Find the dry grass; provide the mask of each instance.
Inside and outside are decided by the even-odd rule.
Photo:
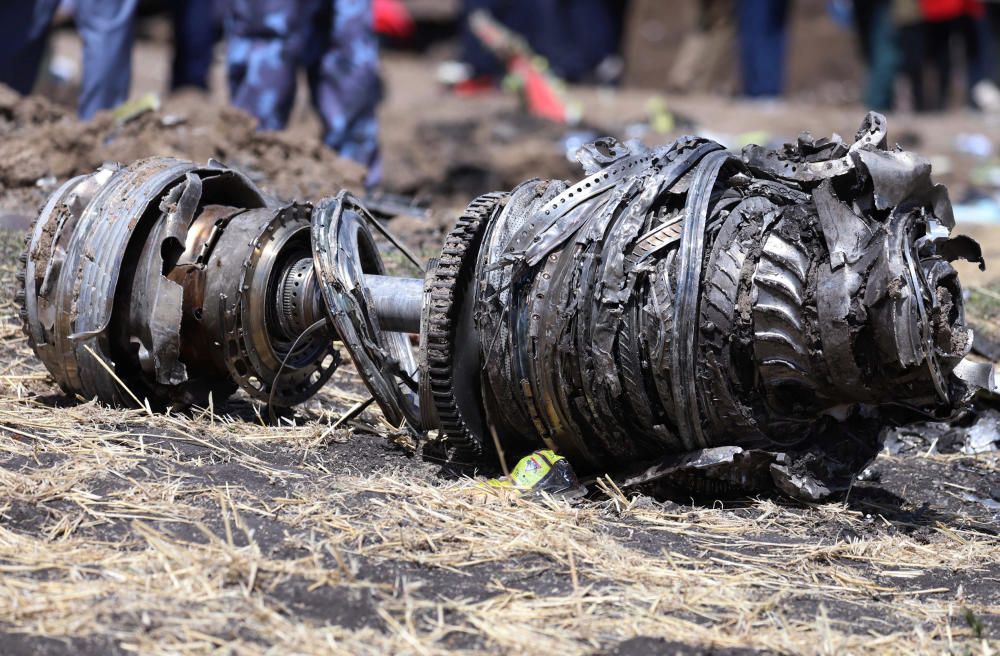
[[[444,479],[379,433],[375,410],[351,431],[328,427],[357,398],[351,373],[338,374],[339,387],[306,408],[299,426],[266,427],[244,403],[236,418],[216,409],[166,417],[63,399],[34,360],[13,319],[12,293],[2,297],[0,389],[0,629],[16,648],[88,653],[434,653],[459,650],[513,653],[587,653],[607,650],[635,636],[661,637],[696,648],[752,648],[784,653],[991,653],[1000,623],[1000,540],[990,519],[940,508],[925,513],[874,494],[809,508],[763,499],[734,508],[666,504],[618,495],[573,504],[553,498],[523,498],[467,480]],[[970,467],[996,482],[997,460],[934,456],[921,467]],[[9,292],[13,262],[8,247],[2,276]],[[887,461],[881,466],[888,471],[907,463]]]

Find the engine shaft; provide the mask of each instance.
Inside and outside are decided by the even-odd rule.
[[[588,176],[576,183],[538,179],[472,201],[421,278],[387,276],[382,252],[396,242],[359,201],[346,191],[316,204],[270,204],[247,178],[214,162],[204,167],[160,157],[71,179],[52,195],[29,236],[22,300],[24,324],[36,352],[65,391],[125,404],[133,393],[167,404],[217,402],[238,388],[269,405],[286,407],[305,400],[323,386],[347,352],[388,422],[421,437],[435,430],[444,455],[456,464],[493,462],[497,443],[509,454],[548,446],[565,455],[582,471],[629,473],[628,483],[716,494],[777,488],[799,498],[818,499],[845,488],[878,450],[881,428],[931,413],[947,416],[968,400],[976,385],[991,385],[992,368],[964,360],[972,342],[953,259],[982,260],[975,241],[949,235],[953,222],[946,190],[931,182],[929,163],[912,153],[888,149],[885,118],[869,113],[853,144],[806,136],[778,151],[749,146],[740,156],[709,140],[689,136],[654,150],[605,138],[580,150],[579,158]]]

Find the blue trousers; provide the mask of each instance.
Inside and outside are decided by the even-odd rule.
[[[500,22],[526,39],[533,50],[546,59],[554,72],[559,76],[570,81],[586,79],[607,56],[617,53],[620,49],[626,3],[619,0],[464,0],[463,7],[465,18],[477,9],[484,9]],[[466,21],[462,35],[463,60],[472,66],[475,75],[501,75],[504,70],[493,54],[486,49],[468,27]]]
[[[381,85],[378,73],[378,44],[374,33],[371,0],[231,0],[226,20],[227,52],[227,73],[232,103],[256,117],[261,129],[274,130],[286,128],[295,97],[298,69],[306,68],[312,102],[323,122],[323,142],[341,155],[368,166],[367,187],[377,185],[381,174],[376,108],[381,96]]]
[[[784,82],[784,64],[787,41],[788,0],[740,0],[736,3],[738,14],[739,50],[744,95],[753,98],[781,96]]]
[[[89,119],[99,110],[112,108],[126,101],[129,95],[132,66],[131,57],[134,38],[134,21],[138,0],[76,0],[76,22],[83,44],[83,75],[79,106],[79,116],[84,119]]]
[[[175,90],[186,87],[208,89],[208,78],[212,62],[214,45],[221,33],[221,23],[217,20],[215,0],[172,0],[169,2],[173,26],[174,48],[171,75],[171,89]]]
[[[52,17],[58,6],[58,0],[19,0],[0,3],[0,81],[23,95],[30,93],[38,76],[38,70],[45,46]]]
[[[76,21],[83,44],[83,77],[78,111],[81,118],[89,119],[99,110],[115,107],[128,99],[131,76],[131,52],[134,35],[134,15],[138,0],[76,0]],[[24,95],[31,92],[38,75],[38,70],[53,16],[58,6],[58,0],[8,0],[0,3],[0,80]]]
[[[879,111],[890,111],[894,104],[894,82],[901,63],[898,34],[892,20],[890,0],[856,0],[853,4],[855,25],[861,45],[864,58],[868,66],[868,75],[863,94],[864,101],[869,108]]]

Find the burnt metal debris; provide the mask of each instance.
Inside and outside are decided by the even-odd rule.
[[[709,140],[688,136],[654,150],[605,138],[583,148],[578,157],[588,176],[576,183],[533,179],[508,192],[487,194],[471,202],[420,279],[387,276],[377,234],[395,241],[361,202],[346,191],[313,205],[270,200],[246,177],[213,161],[203,167],[163,157],[74,178],[54,192],[29,236],[21,298],[26,331],[38,356],[65,391],[118,404],[144,397],[161,404],[204,404],[210,393],[218,401],[238,389],[274,407],[288,407],[309,398],[329,379],[345,350],[390,424],[423,436],[436,429],[437,452],[455,463],[475,464],[547,447],[566,457],[583,473],[618,472],[624,485],[715,496],[774,489],[811,501],[845,489],[877,452],[882,429],[918,419],[949,417],[979,387],[992,387],[992,367],[966,361],[973,335],[966,327],[955,259],[983,260],[977,243],[949,235],[953,222],[947,191],[931,181],[928,160],[888,146],[885,119],[872,112],[850,146],[837,137],[814,140],[807,133],[780,151],[751,146],[738,155]]]

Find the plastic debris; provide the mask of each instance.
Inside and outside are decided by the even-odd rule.
[[[494,487],[512,487],[524,491],[540,491],[567,496],[577,496],[585,493],[585,489],[579,482],[568,460],[549,449],[536,451],[521,459],[507,477],[488,479],[487,484]]]
[[[534,115],[559,123],[574,124],[580,121],[582,111],[579,105],[569,99],[564,82],[553,74],[544,58],[538,56],[530,47],[525,39],[500,23],[486,10],[480,9],[473,12],[469,18],[469,26],[485,47],[492,51],[507,67],[506,87],[519,92],[527,110]]]
[[[651,130],[658,135],[665,135],[673,131],[677,125],[673,114],[669,109],[665,100],[659,96],[654,96],[646,102],[646,109],[648,116],[648,122]]]
[[[977,157],[984,158],[988,157],[993,154],[994,148],[992,140],[986,135],[981,133],[960,133],[955,138],[955,149],[959,152]]]
[[[112,114],[116,122],[120,125],[124,125],[149,112],[154,112],[160,110],[160,100],[158,95],[154,93],[147,93],[139,97],[125,102],[112,110]]]

